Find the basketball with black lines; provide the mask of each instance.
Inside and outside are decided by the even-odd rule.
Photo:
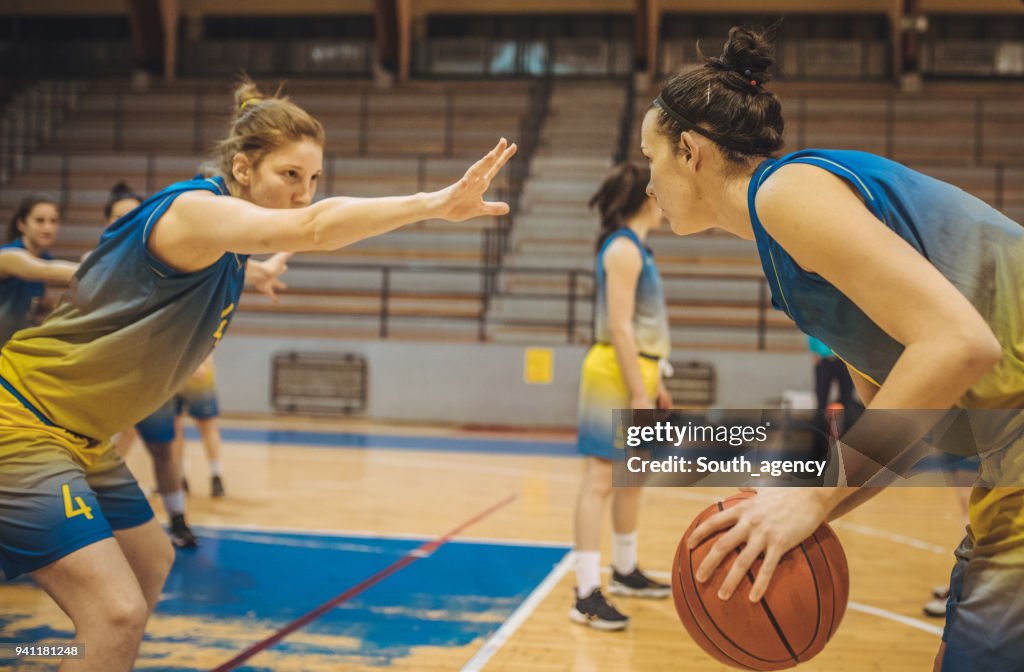
[[[688,538],[695,528],[711,515],[739,503],[753,494],[742,493],[711,505],[694,519],[679,543],[673,564],[672,579],[673,595],[678,615],[689,634],[707,653],[722,663],[744,670],[780,670],[793,667],[819,654],[839,627],[846,609],[849,591],[849,576],[846,557],[838,538],[829,526],[823,523],[814,533],[782,558],[763,599],[753,604],[746,598],[762,562],[759,557],[729,600],[721,600],[716,594],[740,548],[729,555],[706,583],[697,583],[694,574],[722,531],[712,535],[692,550],[687,548]]]

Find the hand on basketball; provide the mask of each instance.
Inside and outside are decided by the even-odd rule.
[[[486,155],[470,167],[461,179],[438,193],[441,200],[439,217],[451,221],[461,221],[480,216],[500,216],[509,212],[508,203],[483,201],[483,196],[489,188],[493,179],[500,170],[517,151],[517,144],[509,144],[505,138],[501,138],[497,145]]]
[[[823,498],[814,489],[764,488],[755,496],[710,517],[695,529],[688,540],[691,549],[716,532],[727,529],[716,541],[697,570],[695,579],[702,583],[708,580],[725,558],[739,547],[740,552],[731,565],[718,593],[719,599],[728,600],[758,557],[763,555],[763,561],[748,596],[749,601],[756,602],[764,596],[776,567],[785,553],[809,537],[827,517],[829,512]]]

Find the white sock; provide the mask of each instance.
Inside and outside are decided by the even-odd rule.
[[[613,533],[613,567],[620,575],[627,575],[633,572],[637,566],[637,552],[638,540],[636,532],[625,534]]]
[[[168,494],[161,494],[161,498],[168,516],[172,517],[176,515],[183,514],[185,510],[185,499],[183,490],[179,490]]]
[[[211,476],[221,476],[221,464],[219,459],[214,460],[209,460],[209,468]]]
[[[576,588],[578,597],[583,598],[587,597],[595,589],[600,587],[600,551],[577,551],[575,554],[575,565],[577,584]]]

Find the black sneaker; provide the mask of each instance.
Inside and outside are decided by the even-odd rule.
[[[671,593],[671,586],[651,579],[636,568],[629,575],[622,575],[613,568],[608,590],[610,594],[622,596],[659,599],[668,597]]]
[[[169,535],[173,545],[178,548],[197,548],[198,544],[197,539],[185,521],[183,513],[172,516],[170,533]]]
[[[220,476],[215,475],[211,479],[211,496],[215,498],[225,497],[225,489],[222,480]]]
[[[599,630],[613,631],[625,629],[629,624],[629,618],[612,606],[601,592],[600,588],[596,588],[585,598],[577,598],[574,606],[569,613],[570,619],[578,623],[584,624]]]

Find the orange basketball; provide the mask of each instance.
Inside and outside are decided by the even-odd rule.
[[[700,585],[693,575],[722,531],[714,534],[692,551],[687,548],[687,540],[695,528],[710,515],[735,505],[753,494],[741,493],[708,507],[695,518],[680,541],[673,564],[672,583],[675,606],[680,619],[692,638],[710,655],[724,664],[747,670],[779,670],[792,667],[818,654],[838,628],[847,607],[849,584],[848,566],[840,542],[830,527],[823,523],[813,535],[782,557],[763,599],[755,604],[746,599],[761,562],[757,560],[730,599],[725,601],[718,598],[717,592],[739,550],[727,557],[708,581]]]

